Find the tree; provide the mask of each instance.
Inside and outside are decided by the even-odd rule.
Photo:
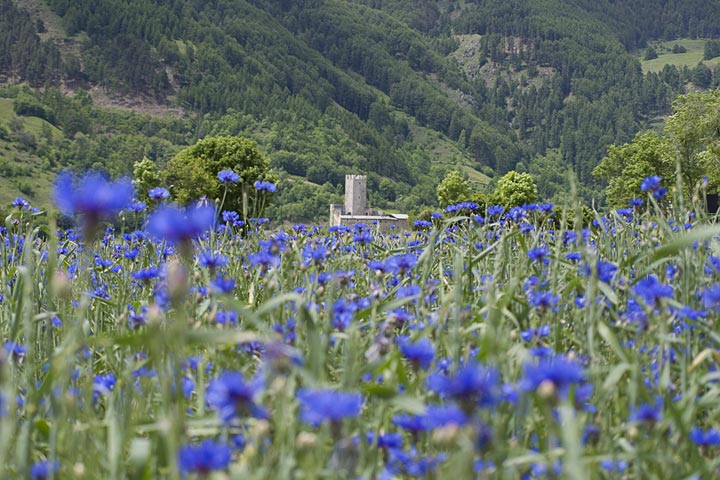
[[[168,162],[166,173],[166,182],[174,200],[182,205],[205,196],[212,201],[219,201],[224,198],[224,209],[241,211],[246,218],[252,205],[257,202],[258,196],[254,186],[256,181],[277,182],[277,175],[270,170],[268,158],[260,152],[256,143],[245,138],[225,136],[203,138],[194,145],[182,150]],[[240,180],[234,184],[223,184],[218,178],[218,173],[224,170],[232,170],[240,176]]]
[[[655,49],[651,46],[649,46],[646,51],[644,59],[645,61],[652,60],[658,58],[658,55]]]
[[[508,207],[519,206],[535,202],[537,198],[537,187],[533,178],[529,173],[519,173],[512,170],[499,179],[497,188],[493,195],[498,203]]]
[[[720,56],[720,39],[711,39],[706,42],[704,47],[704,51],[703,60],[709,60],[716,57]]]
[[[162,180],[160,173],[156,164],[146,156],[140,161],[136,161],[133,165],[133,183],[135,186],[137,194],[139,200],[146,202],[149,200],[148,191],[153,188],[161,186]]]
[[[644,196],[641,190],[641,184],[644,178],[651,175],[657,175],[664,178],[672,177],[675,169],[674,156],[670,142],[665,138],[652,131],[645,131],[637,134],[632,142],[619,146],[611,145],[607,155],[593,171],[595,177],[607,181],[608,185],[605,190],[607,204],[613,208],[620,208],[627,207],[630,200]]]
[[[459,171],[454,170],[449,172],[448,172],[437,188],[437,195],[440,206],[444,208],[449,205],[453,205],[470,199],[471,193],[468,182],[464,179]]]
[[[701,62],[692,70],[691,79],[694,84],[699,87],[704,88],[708,88],[712,82],[712,70],[708,66]]]

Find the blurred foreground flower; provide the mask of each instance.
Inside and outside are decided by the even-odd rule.
[[[178,460],[180,465],[180,469],[183,474],[192,473],[196,473],[204,475],[216,470],[224,470],[229,464],[231,459],[232,453],[229,447],[223,444],[208,439],[197,445],[186,445],[180,448],[178,455]]]
[[[360,412],[363,402],[363,397],[358,393],[352,393],[342,392],[326,389],[317,390],[301,389],[297,395],[300,402],[301,408],[300,412],[302,421],[316,426],[325,421],[336,423],[346,418],[356,417]]]
[[[66,215],[79,215],[83,217],[86,239],[93,240],[98,230],[99,222],[116,214],[121,210],[130,206],[134,195],[134,189],[130,180],[126,178],[115,181],[110,181],[102,174],[98,172],[91,172],[80,178],[74,178],[71,172],[66,171],[60,173],[56,178],[53,189],[53,200],[60,211]]]
[[[203,205],[191,206],[184,208],[173,205],[162,205],[149,216],[146,229],[151,236],[159,240],[164,240],[177,243],[189,242],[199,237],[213,225],[215,218],[215,208],[209,205]]]

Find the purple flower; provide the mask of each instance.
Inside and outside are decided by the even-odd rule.
[[[339,422],[346,418],[351,418],[356,417],[360,413],[364,399],[361,394],[352,392],[343,392],[326,389],[313,390],[309,389],[299,389],[297,396],[300,403],[300,416],[302,421],[316,426],[325,421],[329,421],[333,423]]]
[[[226,423],[230,423],[234,419],[243,416],[251,416],[257,418],[267,418],[267,411],[255,403],[254,399],[262,388],[262,380],[254,379],[248,383],[240,372],[232,371],[227,371],[220,374],[218,378],[210,382],[206,394],[207,400],[210,405],[218,409],[219,417]]]
[[[172,242],[180,242],[192,240],[200,236],[206,231],[211,228],[215,219],[215,208],[209,205],[201,206],[192,206],[185,208],[178,207],[174,205],[162,205],[149,216],[147,223],[147,232],[153,237],[159,240],[164,240]]]
[[[182,474],[193,473],[205,475],[213,471],[226,469],[230,462],[232,454],[231,449],[226,445],[208,439],[197,445],[185,445],[181,447],[178,453],[178,460]]]
[[[240,175],[232,170],[226,169],[228,170],[223,170],[218,173],[218,180],[222,183],[227,184],[231,183],[234,184],[240,181]]]

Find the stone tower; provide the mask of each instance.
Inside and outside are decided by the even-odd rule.
[[[366,201],[367,189],[367,177],[364,175],[346,175],[345,180],[345,215],[350,215],[359,216],[366,215],[367,199]]]

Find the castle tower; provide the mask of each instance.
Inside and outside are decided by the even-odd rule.
[[[359,216],[366,215],[367,202],[366,198],[367,192],[367,177],[364,175],[346,175],[345,180],[345,214]]]

